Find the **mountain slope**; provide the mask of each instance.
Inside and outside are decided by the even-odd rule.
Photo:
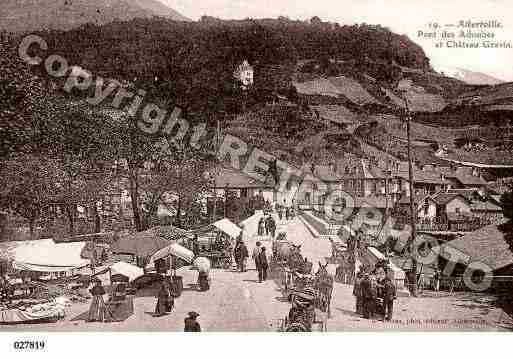
[[[505,82],[494,77],[481,72],[477,72],[468,70],[462,68],[454,67],[445,67],[443,68],[438,68],[437,71],[442,72],[447,76],[460,80],[468,84],[475,85],[495,85],[500,84]]]
[[[166,17],[178,21],[191,21],[190,19],[184,16],[178,12],[170,8],[157,0],[127,0],[142,8],[150,11],[156,15]]]
[[[25,32],[48,29],[68,30],[86,23],[105,24],[117,20],[129,20],[135,18],[150,18],[154,16],[160,16],[179,21],[187,21],[185,17],[156,0],[4,0],[2,6],[4,14],[0,19],[0,29],[12,32]]]

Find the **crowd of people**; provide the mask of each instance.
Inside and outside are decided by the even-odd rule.
[[[279,220],[281,220],[284,218],[287,220],[293,219],[295,215],[294,209],[290,207],[283,205],[284,206],[276,204],[276,209],[278,216]]]
[[[392,320],[394,302],[397,298],[396,286],[392,277],[392,273],[388,266],[381,267],[377,266],[371,271],[364,268],[357,273],[353,289],[353,294],[356,298],[356,313],[367,319],[372,319],[377,318],[380,314],[382,319],[388,321]],[[382,267],[382,271],[378,270]]]

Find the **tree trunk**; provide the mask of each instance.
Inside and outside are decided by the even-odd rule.
[[[177,211],[176,217],[176,221],[175,222],[177,227],[181,227],[181,198],[182,197],[178,196]]]
[[[69,229],[69,233],[72,237],[74,234],[74,214],[75,216],[74,209],[76,208],[72,207],[75,205],[67,205],[66,208],[66,212],[68,217]]]
[[[137,168],[133,168],[133,164],[129,164],[129,171],[130,193],[131,201],[134,223],[136,231],[142,231],[143,229],[140,212],[139,207],[139,188]]]
[[[34,239],[35,223],[35,218],[31,218],[30,220],[29,218],[29,223],[30,239],[32,240]]]
[[[92,210],[93,208],[94,224],[94,232],[96,233],[100,233],[101,231],[101,220],[96,203],[93,203]]]

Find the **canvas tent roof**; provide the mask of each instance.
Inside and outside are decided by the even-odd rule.
[[[143,269],[128,263],[124,262],[121,261],[114,264],[109,267],[111,270],[113,274],[120,274],[125,276],[128,277],[129,281],[132,281],[137,278],[143,275],[144,274],[144,270]]]
[[[186,230],[173,226],[158,226],[150,229],[146,231],[140,232],[130,235],[115,242],[111,247],[112,251],[115,253],[131,254],[145,257],[152,255],[161,249],[166,247],[174,241],[180,242],[188,237],[192,237]]]
[[[15,241],[9,241],[0,243],[0,256],[5,259],[9,259],[14,260],[17,253],[21,253],[27,251],[33,250],[45,245],[54,245],[55,243],[53,239],[43,239],[39,240]]]
[[[155,253],[149,262],[153,262],[159,259],[167,257],[172,255],[181,259],[191,264],[195,256],[193,252],[186,248],[176,243],[171,243],[171,244],[163,248]]]
[[[171,241],[151,236],[146,237],[141,237],[133,239],[121,239],[114,243],[111,247],[112,252],[120,254],[128,254],[135,255],[143,257],[151,256],[159,250],[169,245]]]
[[[228,219],[224,218],[224,219],[220,220],[209,225],[199,230],[199,232],[205,232],[216,229],[219,230],[233,238],[237,238],[241,232],[242,231],[240,227],[239,227]]]
[[[63,272],[85,267],[90,264],[90,260],[82,258],[82,253],[86,244],[85,242],[67,243],[62,243],[56,244],[52,241],[51,243],[47,241],[46,242],[37,244],[25,245],[14,250],[13,265],[15,269],[22,270],[26,270],[38,272]]]

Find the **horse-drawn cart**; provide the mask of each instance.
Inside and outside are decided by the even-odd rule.
[[[279,271],[281,278],[281,283],[283,288],[286,292],[295,288],[298,286],[303,287],[308,284],[312,278],[311,273],[313,265],[307,259],[302,257],[301,252],[301,245],[295,245],[289,241],[286,240],[286,236],[283,232],[278,234],[277,240],[273,241],[272,250],[273,253],[271,261],[271,266],[274,271]]]
[[[280,320],[279,331],[284,332],[314,332],[316,331],[323,332],[327,331],[327,324],[328,314],[320,310],[318,306],[320,292],[310,287],[302,290],[296,290],[291,295],[291,300],[292,306],[288,314],[284,319]]]
[[[329,238],[331,245],[332,252],[331,257],[331,259],[335,261],[335,262],[344,255],[347,251],[347,245],[341,242],[333,240],[332,238]]]
[[[332,275],[328,273],[327,268],[328,264],[323,265],[319,262],[319,270],[312,276],[312,263],[301,255],[301,245],[295,245],[286,240],[286,235],[281,232],[273,243],[273,253],[272,262],[274,270],[278,270],[282,277],[281,282],[281,288],[285,297],[292,303],[292,307],[287,317],[280,321],[279,327],[281,331],[287,332],[300,331],[326,331],[326,324],[330,314],[330,305],[334,280]]]

